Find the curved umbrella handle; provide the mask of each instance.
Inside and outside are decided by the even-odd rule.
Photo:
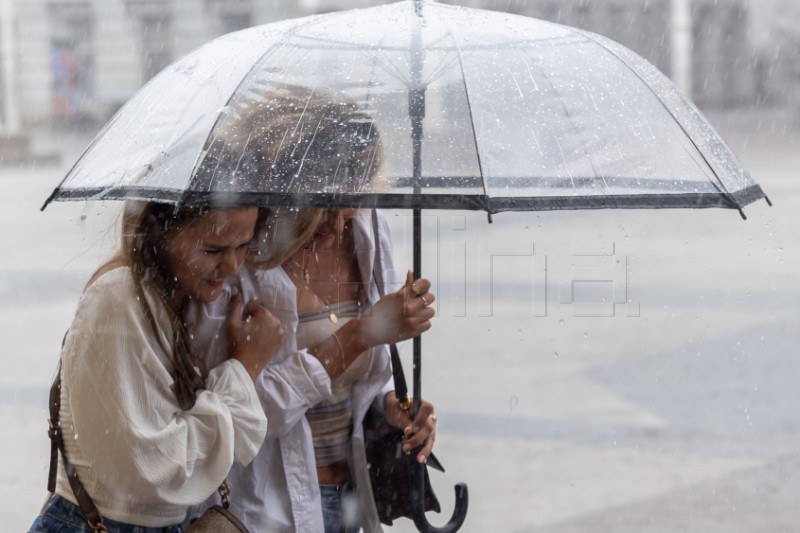
[[[468,505],[468,489],[466,483],[459,483],[454,486],[455,497],[455,504],[453,513],[450,519],[444,526],[438,527],[434,526],[428,522],[424,508],[424,499],[423,494],[425,470],[424,465],[417,464],[411,470],[411,481],[412,501],[416,507],[412,510],[414,523],[419,533],[455,533],[460,529],[464,522],[466,517]]]

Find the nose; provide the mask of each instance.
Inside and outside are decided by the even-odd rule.
[[[341,234],[347,221],[355,215],[357,209],[351,208],[337,208],[335,209],[331,209],[328,214],[329,221],[336,230],[337,234]]]
[[[222,256],[219,268],[220,272],[227,276],[232,276],[236,275],[243,260],[235,250],[230,250],[225,252]]]

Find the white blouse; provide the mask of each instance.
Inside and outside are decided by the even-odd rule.
[[[331,382],[322,364],[305,350],[298,350],[295,334],[298,322],[295,286],[283,269],[255,270],[244,265],[239,272],[238,284],[244,301],[254,300],[264,305],[281,320],[285,333],[284,345],[263,372],[256,385],[264,409],[270,422],[267,436],[257,457],[247,466],[234,465],[228,479],[231,486],[231,508],[252,532],[317,533],[323,531],[322,509],[310,427],[305,416],[308,409],[332,397]],[[382,532],[375,508],[367,469],[361,421],[371,402],[383,410],[383,395],[394,389],[389,351],[385,345],[369,349],[369,367],[352,388],[354,423],[351,445],[355,480],[358,485],[363,514],[362,528],[367,533]],[[194,331],[193,352],[212,364],[219,360],[219,348],[227,344],[225,332],[219,325],[223,320],[226,295],[206,306],[189,306],[186,319]],[[356,252],[363,284],[369,288],[369,301],[374,302],[380,299],[375,284],[371,283],[375,258],[375,247],[370,210],[360,210],[353,223]],[[399,289],[405,281],[405,272],[394,269],[389,225],[379,210],[379,237],[383,254],[382,265],[387,294]],[[208,503],[192,511],[198,515]]]
[[[80,479],[102,516],[118,521],[149,527],[161,527],[182,523],[188,507],[209,498],[225,478],[234,461],[247,465],[257,454],[266,432],[267,422],[252,380],[240,362],[229,359],[212,369],[207,379],[207,389],[199,392],[193,409],[182,411],[172,390],[171,354],[162,347],[172,348],[172,329],[166,311],[153,295],[147,294],[163,338],[156,338],[140,304],[130,269],[124,266],[105,273],[87,288],[80,301],[62,351],[61,423],[67,456],[76,468]],[[76,500],[60,463],[56,492],[75,504]]]

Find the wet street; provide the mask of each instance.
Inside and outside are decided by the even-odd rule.
[[[439,422],[437,453],[448,472],[431,474],[445,515],[449,516],[456,481],[468,483],[471,503],[463,531],[523,533],[775,533],[796,531],[800,518],[797,495],[800,490],[800,325],[800,216],[800,125],[784,112],[741,112],[709,117],[774,203],[772,208],[762,201],[745,208],[746,221],[734,210],[601,211],[500,214],[488,225],[485,213],[426,212],[423,271],[434,281],[439,316],[423,342],[423,395],[436,405]],[[6,531],[25,531],[45,497],[49,447],[46,431],[47,390],[56,368],[60,343],[86,279],[113,245],[116,204],[55,203],[42,213],[39,208],[89,138],[43,133],[34,143],[64,153],[61,165],[36,168],[0,168],[2,222],[0,280],[4,372],[0,376],[0,413],[4,430],[0,445],[0,471],[5,472],[6,490],[0,504]],[[388,213],[394,225],[396,264],[410,266],[410,216],[399,211]],[[411,522],[398,523],[391,531],[414,532]],[[444,516],[430,515],[433,524],[444,523]],[[404,355],[410,373],[409,345]]]

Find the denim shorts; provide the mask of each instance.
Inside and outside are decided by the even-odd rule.
[[[48,500],[41,513],[35,520],[28,533],[93,533],[83,516],[79,507],[58,495],[53,494]],[[104,523],[109,533],[179,533],[183,531],[180,525],[159,528],[138,526],[119,522],[104,518]]]
[[[360,512],[358,508],[358,497],[354,486],[351,482],[343,485],[320,485],[320,489],[325,533],[356,533],[360,531]]]

